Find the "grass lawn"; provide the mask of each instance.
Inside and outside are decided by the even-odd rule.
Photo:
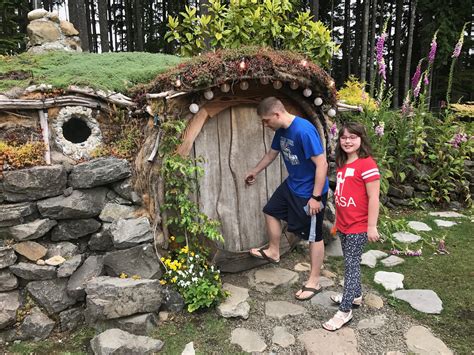
[[[433,248],[424,243],[422,257],[412,257],[402,256],[406,262],[392,268],[386,268],[380,265],[380,261],[374,269],[363,266],[363,283],[367,284],[376,289],[389,298],[389,305],[400,311],[408,314],[431,328],[436,336],[440,337],[451,349],[460,354],[470,354],[474,347],[474,268],[473,264],[474,244],[474,230],[471,211],[462,213],[470,217],[465,219],[449,219],[460,223],[450,228],[437,227],[433,219],[448,219],[428,216],[428,212],[409,212],[393,217],[403,218],[407,221],[415,220],[427,223],[434,230],[430,232],[413,232],[421,236],[426,240],[444,238],[449,255],[436,255]],[[406,302],[390,297],[390,292],[386,291],[379,285],[373,282],[375,272],[382,270],[401,273],[405,276],[404,283],[404,289],[430,289],[436,292],[443,302],[443,310],[440,315],[425,314],[412,309]],[[366,249],[378,249],[386,251],[391,249],[391,243],[380,244],[374,243],[368,245]],[[341,273],[343,266],[342,258],[332,258],[331,265]],[[417,250],[423,242],[419,242],[414,245],[410,245],[410,250]]]
[[[170,55],[139,52],[123,52],[98,54],[94,53],[78,53],[53,52],[45,54],[34,55],[26,53],[14,56],[0,56],[0,92],[4,92],[14,87],[25,88],[30,85],[37,84],[49,84],[56,88],[65,88],[70,85],[87,86],[98,89],[105,89],[125,93],[135,85],[149,83],[159,74],[181,62],[183,59]]]

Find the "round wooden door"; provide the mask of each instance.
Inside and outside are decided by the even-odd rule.
[[[254,106],[239,105],[225,110],[213,117],[209,118],[194,142],[194,155],[203,157],[204,176],[199,180],[198,200],[202,211],[212,218],[220,221],[222,233],[226,241],[220,247],[229,252],[239,252],[263,245],[268,241],[266,234],[264,217],[262,209],[279,184],[286,178],[287,172],[280,157],[258,175],[256,184],[250,186],[246,186],[244,179],[247,172],[254,167],[270,148],[274,132],[268,128],[264,128]]]

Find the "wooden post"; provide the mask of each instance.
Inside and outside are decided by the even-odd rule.
[[[48,116],[47,111],[39,110],[40,124],[42,131],[43,140],[46,148],[45,151],[44,157],[46,162],[46,164],[50,165],[51,163],[51,157],[49,139],[49,138]]]

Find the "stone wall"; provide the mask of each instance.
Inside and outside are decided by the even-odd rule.
[[[128,161],[115,158],[99,158],[68,168],[62,165],[42,166],[22,170],[6,172],[0,183],[0,343],[17,339],[45,339],[56,326],[56,331],[71,331],[84,321],[95,326],[134,329],[135,334],[143,334],[156,323],[154,312],[161,309],[182,308],[182,299],[162,289],[159,280],[162,274],[160,263],[153,244],[155,233],[162,233],[152,227],[138,195],[132,189],[130,181],[131,169]]]

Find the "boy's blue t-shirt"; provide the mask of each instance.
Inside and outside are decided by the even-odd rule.
[[[291,191],[300,197],[309,198],[313,193],[316,167],[310,158],[324,153],[319,134],[313,124],[303,118],[295,117],[292,123],[287,129],[281,128],[276,131],[272,143],[271,148],[282,153],[289,175],[287,179],[287,183]],[[326,193],[329,187],[327,176],[326,178],[322,193]]]

